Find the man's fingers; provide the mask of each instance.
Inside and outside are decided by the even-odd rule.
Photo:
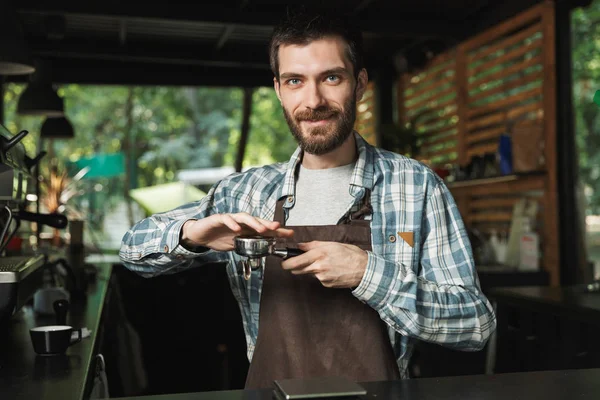
[[[277,237],[291,237],[294,235],[294,231],[291,229],[281,228],[277,228],[279,229],[275,230],[275,233]]]
[[[242,223],[252,229],[259,233],[264,233],[269,229],[264,225],[256,218],[248,214],[244,213],[239,213],[237,214],[233,214],[232,217],[237,223]]]
[[[308,267],[290,270],[291,273],[295,275],[305,275],[312,274],[314,275],[317,271],[316,269],[311,266]]]
[[[222,222],[230,229],[235,232],[239,232],[243,229],[242,228],[229,214],[223,214],[222,217]]]
[[[298,246],[301,250],[308,251],[322,246],[326,244],[328,244],[328,242],[316,241],[310,241],[312,242],[307,242],[299,243]]]
[[[280,227],[280,223],[276,221],[271,221],[265,220],[261,218],[256,218],[259,222],[269,229],[271,230],[275,230],[279,228]]]
[[[300,269],[311,265],[316,261],[315,257],[316,256],[312,253],[307,252],[300,255],[289,258],[283,261],[281,265],[283,269],[290,270]]]

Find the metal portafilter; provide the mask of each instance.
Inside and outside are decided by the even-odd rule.
[[[303,254],[304,251],[294,248],[276,248],[277,238],[273,237],[256,235],[242,235],[234,238],[234,251],[239,255],[248,258],[242,261],[244,269],[244,277],[246,280],[250,279],[251,271],[261,268],[263,258],[270,255],[274,255],[285,259]]]

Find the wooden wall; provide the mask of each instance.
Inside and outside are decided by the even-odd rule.
[[[512,175],[480,180],[457,182],[448,184],[458,204],[467,226],[486,232],[508,232],[515,202],[523,196],[538,201],[539,212],[536,229],[540,234],[542,253],[541,265],[550,273],[551,286],[559,285],[559,246],[556,156],[556,103],[554,3],[548,0],[499,25],[493,27],[434,58],[422,70],[401,75],[398,84],[398,116],[403,123],[414,122],[421,151],[418,158],[434,166],[453,164],[466,166],[474,156],[497,152],[500,135],[517,131],[530,135],[530,143],[537,131],[542,136],[534,140],[539,145],[542,156],[534,170]]]

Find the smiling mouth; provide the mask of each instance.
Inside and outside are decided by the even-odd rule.
[[[308,123],[313,124],[321,124],[330,122],[333,119],[331,118],[327,118],[323,119],[316,119],[304,120],[302,121]]]

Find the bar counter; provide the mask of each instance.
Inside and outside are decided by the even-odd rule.
[[[521,400],[575,400],[600,399],[600,369],[552,371],[454,377],[415,379],[399,381],[362,383],[368,394],[359,398],[380,400],[389,399],[414,400]],[[245,390],[192,393],[120,398],[124,400],[274,400],[271,388],[261,390]]]
[[[85,327],[92,331],[90,335],[67,349],[65,355],[51,356],[39,356],[34,352],[29,333],[30,328],[43,325],[55,325],[55,317],[35,315],[30,305],[25,306],[13,316],[8,327],[3,327],[0,336],[0,400],[25,399],[43,399],[78,400],[88,398],[94,374],[89,373],[95,368],[95,352],[103,307],[112,268],[110,263],[96,265],[96,280],[88,285],[85,301],[72,302],[67,317],[67,324],[76,328]]]
[[[52,317],[37,317],[28,305],[15,315],[7,329],[3,329],[0,341],[0,399],[83,399],[96,398],[98,385],[96,366],[102,351],[103,333],[103,315],[107,312],[106,302],[110,295],[109,284],[113,266],[109,263],[94,264],[97,270],[96,280],[88,286],[85,301],[73,304],[66,323],[77,328],[86,327],[91,330],[91,335],[69,348],[64,356],[38,357],[33,350],[29,335],[29,329],[34,326],[55,324]],[[547,400],[564,399],[572,400],[587,399],[600,399],[600,368],[579,368],[530,372],[526,372],[413,379],[403,381],[362,383],[368,392],[364,399],[398,399],[409,400],[446,399],[450,400],[541,399]],[[175,393],[112,398],[135,400],[180,400],[205,399],[226,400],[243,399],[270,400],[274,397],[271,389],[257,390],[240,390]]]

